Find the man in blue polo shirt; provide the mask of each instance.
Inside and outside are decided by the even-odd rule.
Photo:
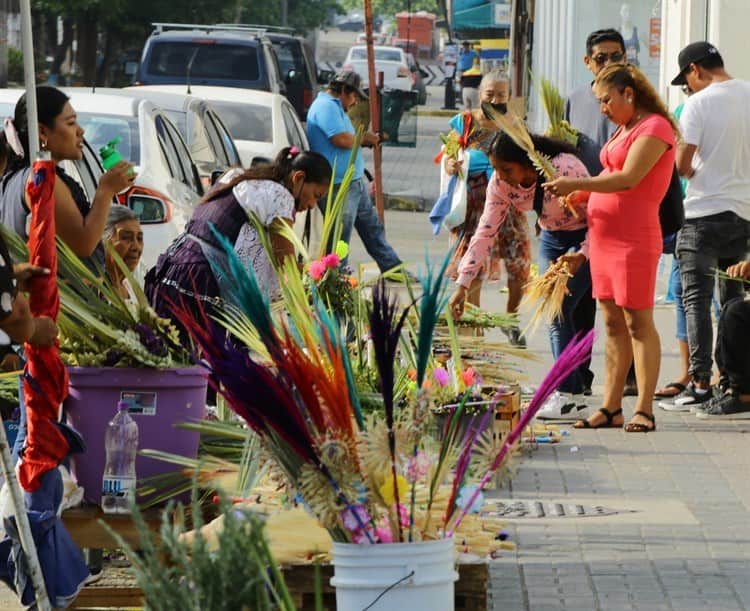
[[[335,170],[334,182],[335,188],[334,198],[346,171],[355,139],[355,130],[346,111],[361,99],[368,99],[362,90],[360,75],[350,71],[337,73],[325,92],[320,92],[308,111],[307,120],[307,134],[311,150],[324,156]],[[401,264],[401,260],[386,240],[384,228],[371,201],[364,177],[364,163],[361,151],[357,151],[354,176],[350,186],[343,216],[342,240],[349,243],[353,226],[356,229],[367,251],[383,273]],[[377,146],[380,140],[378,135],[368,131],[362,135],[361,144],[365,146]]]

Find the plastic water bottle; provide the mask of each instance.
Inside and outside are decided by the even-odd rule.
[[[101,507],[105,513],[130,513],[131,503],[135,496],[136,480],[135,463],[138,444],[138,425],[129,414],[127,402],[119,401],[117,407],[117,414],[108,424],[105,435],[106,462],[103,479]]]

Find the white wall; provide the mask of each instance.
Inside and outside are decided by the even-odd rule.
[[[702,40],[708,40],[719,48],[729,73],[736,77],[750,80],[750,54],[747,50],[750,20],[750,0],[662,0],[662,63],[660,73],[660,92],[668,102],[671,109],[675,107],[685,98],[677,88],[671,87],[669,83],[679,70],[677,62],[679,51],[689,43]]]

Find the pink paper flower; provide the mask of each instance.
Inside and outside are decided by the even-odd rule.
[[[361,530],[363,525],[367,526],[369,524],[370,518],[368,511],[364,505],[357,505],[342,510],[342,521],[345,527],[352,532],[356,532]]]
[[[309,273],[311,277],[315,280],[320,280],[326,272],[326,267],[325,263],[321,260],[317,260],[309,263]]]
[[[323,257],[322,261],[327,269],[332,269],[338,267],[340,263],[340,259],[338,255],[334,253],[331,253]]]
[[[386,522],[384,526],[381,520],[381,522],[375,530],[375,533],[380,543],[393,543],[393,537],[389,527]]]
[[[443,387],[447,385],[449,381],[450,376],[447,370],[441,367],[436,367],[433,372],[433,376],[438,384],[439,386]]]
[[[471,367],[469,367],[462,372],[462,379],[465,386],[468,387],[472,386],[475,382],[476,376],[475,370]]]

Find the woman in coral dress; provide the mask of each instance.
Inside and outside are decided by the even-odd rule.
[[[622,393],[630,361],[634,358],[638,383],[638,396],[634,415],[625,428],[626,432],[647,432],[655,429],[652,402],[660,365],[660,340],[652,318],[657,268],[662,249],[659,208],[669,186],[674,166],[677,129],[667,109],[644,75],[636,67],[614,65],[600,72],[594,84],[594,92],[601,104],[601,111],[620,127],[601,151],[601,160],[605,169],[599,176],[585,179],[561,177],[544,185],[552,192],[561,196],[578,190],[591,192],[587,214],[590,247],[589,251],[593,293],[603,312],[606,331],[606,371],[603,407],[588,419],[576,423],[576,428],[621,427],[624,422],[621,406]],[[581,253],[566,256],[573,270],[586,260]]]

